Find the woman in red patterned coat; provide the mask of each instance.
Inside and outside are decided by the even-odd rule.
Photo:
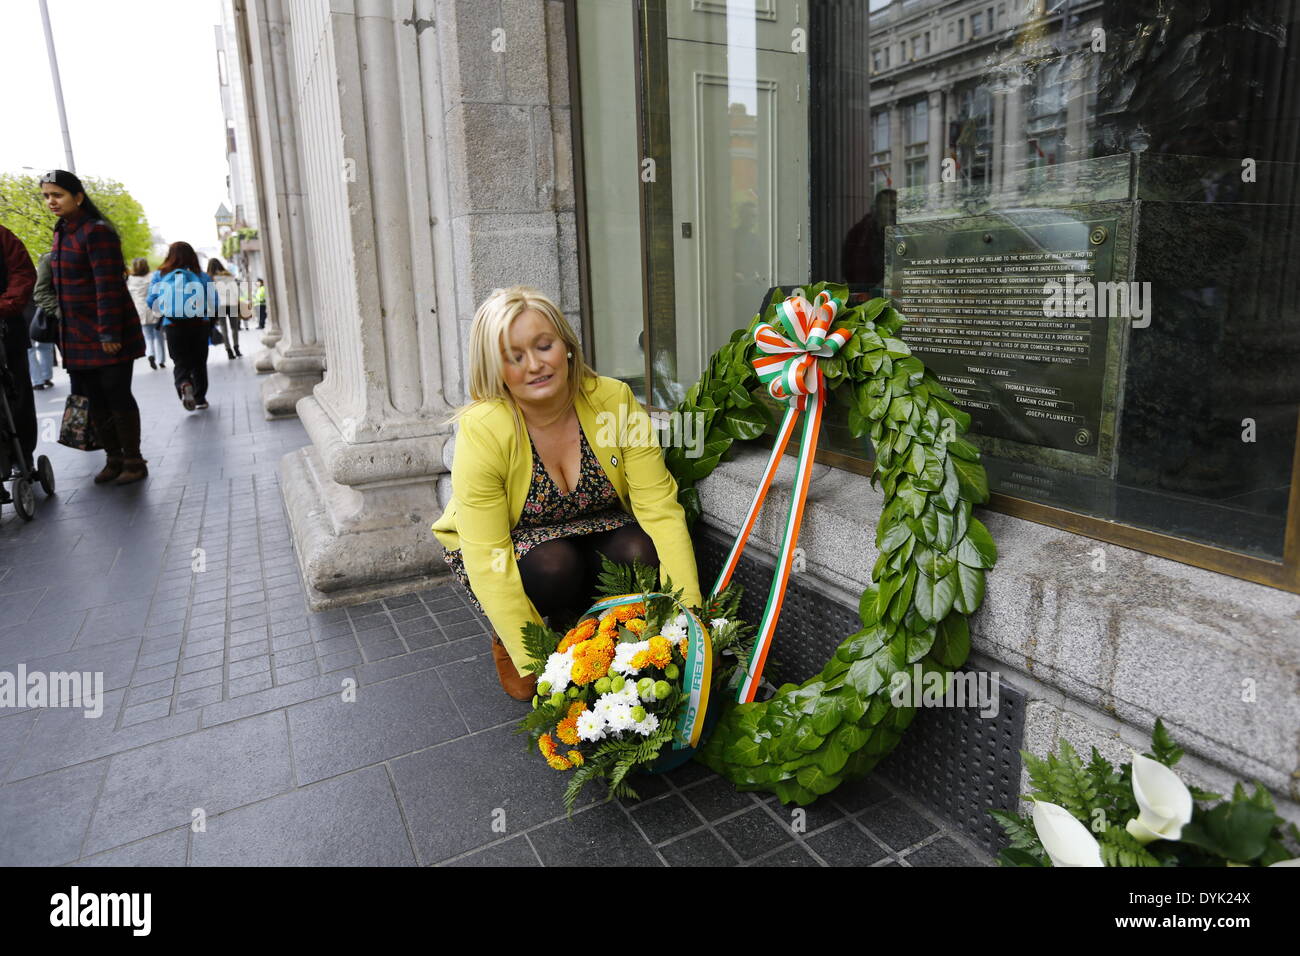
[[[60,219],[55,227],[51,264],[54,286],[60,306],[60,350],[71,380],[71,393],[88,397],[91,423],[107,454],[107,464],[93,479],[98,485],[110,481],[125,485],[143,479],[149,473],[140,451],[141,431],[139,409],[130,389],[134,360],[144,355],[144,343],[138,315],[126,286],[120,240],[112,226],[85,193],[81,181],[69,171],[55,170],[42,177],[41,190],[49,209]]]

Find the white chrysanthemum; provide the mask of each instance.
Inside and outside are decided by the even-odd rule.
[[[646,717],[641,721],[635,723],[632,729],[643,736],[648,736],[659,728],[659,719],[654,713],[647,713]]]
[[[596,741],[602,739],[605,735],[606,721],[591,711],[584,711],[578,717],[576,726],[579,739],[586,741]]]
[[[614,658],[610,666],[611,671],[626,675],[636,675],[640,670],[631,666],[631,659],[638,652],[649,649],[649,640],[644,641],[620,643],[616,645]]]
[[[564,691],[568,686],[571,680],[574,651],[572,647],[562,653],[554,653],[549,656],[543,673],[539,679],[539,683],[549,683],[551,693]]]
[[[632,707],[624,703],[612,704],[608,709],[606,720],[611,731],[617,733],[634,729],[637,725],[637,721],[632,718]]]
[[[687,620],[684,614],[679,614],[675,619],[664,626],[661,631],[661,636],[671,641],[678,641],[688,636],[687,624]]]

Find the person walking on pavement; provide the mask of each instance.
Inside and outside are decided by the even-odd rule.
[[[144,355],[144,341],[139,319],[124,279],[125,270],[118,233],[86,194],[78,176],[65,170],[53,170],[41,178],[41,191],[49,209],[56,215],[51,262],[54,287],[60,311],[60,353],[71,380],[71,393],[88,398],[91,423],[108,456],[105,466],[93,479],[97,483],[129,484],[147,477],[147,464],[140,452],[141,431],[139,409],[130,388],[135,359]]]
[[[242,355],[239,346],[238,298],[239,294],[238,280],[228,272],[221,261],[212,257],[207,264],[207,273],[217,291],[217,314],[213,325],[223,330],[226,353],[230,361]]]
[[[34,304],[55,321],[56,328],[60,317],[57,296],[54,291],[52,272],[50,261],[52,253],[47,252],[38,259],[36,267],[36,282],[33,294]],[[28,352],[29,374],[35,390],[47,389],[53,387],[52,379],[54,363],[55,342],[32,342]]]
[[[267,291],[263,279],[257,278],[257,286],[254,292],[254,302],[258,311],[258,329],[261,330],[265,328],[267,313]]]
[[[146,356],[152,369],[166,368],[166,348],[159,315],[147,304],[147,295],[151,282],[147,259],[137,258],[132,260],[130,273],[127,278],[127,285],[138,314],[146,344]]]
[[[14,380],[15,402],[12,412],[21,447],[30,469],[37,440],[37,425],[32,382],[22,377],[29,344],[26,310],[31,300],[36,280],[36,273],[27,250],[20,240],[7,228],[0,226],[0,334],[3,338],[5,361]]]
[[[148,306],[160,313],[169,351],[173,360],[174,381],[178,395],[187,411],[208,408],[207,395],[208,386],[207,365],[210,333],[214,316],[208,302],[210,279],[201,269],[196,253],[189,243],[178,241],[170,245],[166,258],[153,277],[146,299]]]

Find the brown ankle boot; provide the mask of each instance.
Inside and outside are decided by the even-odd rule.
[[[125,485],[142,480],[148,476],[147,463],[144,459],[124,459],[121,472],[116,479],[115,485]]]
[[[515,667],[504,645],[494,633],[492,645],[493,655],[501,687],[513,698],[523,701],[530,701],[536,692],[537,677],[533,674],[521,675]]]
[[[94,483],[99,484],[103,484],[114,481],[119,477],[123,470],[124,462],[121,457],[109,457],[104,467],[93,479]]]

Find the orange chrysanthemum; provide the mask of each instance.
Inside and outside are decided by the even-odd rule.
[[[628,631],[638,636],[642,634],[646,626],[646,621],[642,618],[634,618],[627,621],[624,625]]]
[[[580,622],[566,634],[557,647],[557,653],[564,653],[568,648],[591,638],[597,631],[598,621],[594,618],[587,618]]]
[[[558,723],[556,734],[560,741],[566,744],[573,746],[578,744],[579,740],[576,724],[577,724],[577,717],[567,717]]]
[[[647,651],[640,651],[633,655],[630,661],[631,668],[639,670],[649,665],[649,655]]]
[[[569,770],[573,765],[565,757],[557,755],[547,759],[548,765],[553,769],[559,771]]]
[[[572,672],[572,681],[579,686],[584,686],[606,675],[614,656],[615,641],[613,637],[598,633],[597,637],[576,646],[574,653],[574,664]]]
[[[650,663],[659,668],[665,667],[671,662],[672,648],[668,640],[660,635],[650,638],[647,654]]]
[[[538,741],[539,748],[543,756],[547,758],[548,762],[557,756],[558,752],[558,748],[554,739],[550,734],[543,733],[540,737]]]
[[[612,615],[619,623],[624,623],[638,617],[644,617],[646,610],[644,602],[637,602],[632,604],[624,605],[615,609]]]
[[[683,659],[688,658],[689,644],[689,639],[684,638],[679,641],[679,651]]]
[[[566,755],[567,759],[571,762],[572,766],[577,767],[583,766],[584,758],[581,752],[577,750],[569,750]]]
[[[574,700],[569,706],[566,716],[575,720],[583,712],[587,709],[585,700]]]

